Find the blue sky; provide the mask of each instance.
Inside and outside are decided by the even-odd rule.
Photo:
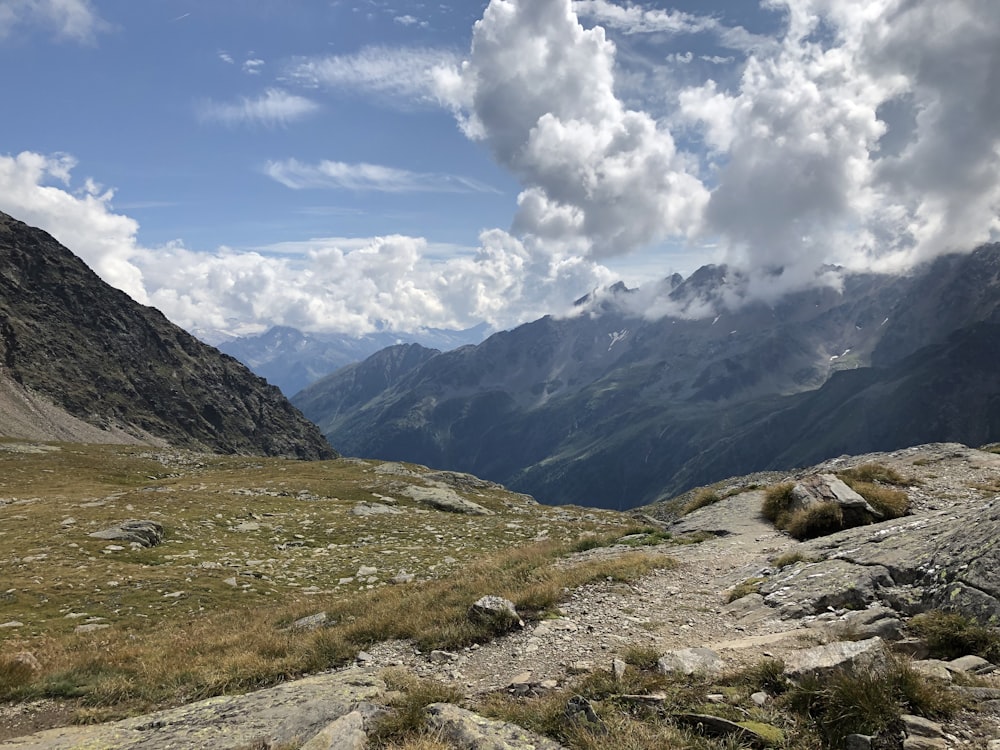
[[[0,122],[0,209],[54,233],[109,281],[190,329],[249,332],[275,324],[358,333],[378,328],[465,327],[485,320],[500,328],[563,309],[577,296],[620,278],[655,289],[654,279],[722,260],[745,269],[729,303],[816,283],[834,283],[823,264],[896,272],[942,252],[969,249],[997,234],[1000,205],[1000,16],[990,0],[726,0],[639,4],[606,0],[496,0],[485,2],[316,2],[155,0],[0,0],[0,60],[7,104]]]

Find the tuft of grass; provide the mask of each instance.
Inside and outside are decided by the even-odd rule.
[[[28,664],[13,658],[0,658],[0,700],[9,700],[17,698],[21,692],[33,679],[34,671]]]
[[[401,670],[386,670],[383,676],[389,689],[398,692],[398,696],[391,700],[389,705],[392,711],[377,721],[369,734],[370,739],[375,746],[381,746],[427,740],[425,725],[425,710],[427,706],[437,702],[458,704],[465,698],[458,689],[433,680],[419,678]]]
[[[910,506],[909,496],[903,491],[878,484],[856,481],[850,486],[860,495],[876,510],[888,519],[903,517],[908,513]]]
[[[766,658],[730,675],[728,682],[749,687],[752,691],[764,690],[773,695],[783,694],[789,687],[788,681],[784,674],[785,664],[782,659]]]
[[[844,521],[843,512],[839,504],[832,502],[820,502],[795,511],[788,517],[785,528],[791,536],[799,540],[803,540],[831,534],[844,528]]]
[[[870,462],[837,473],[838,477],[848,484],[853,487],[852,482],[861,482],[871,484],[879,484],[899,486],[908,486],[912,483],[903,477],[899,472],[892,468],[878,463]]]
[[[781,701],[786,707],[813,722],[827,748],[840,748],[849,734],[886,735],[895,730],[902,713],[911,713],[932,718],[945,718],[953,714],[960,706],[950,693],[933,685],[902,660],[894,660],[882,669],[839,672],[821,679],[807,679],[792,687]]]
[[[987,452],[996,454],[1000,454],[1000,443],[990,443],[980,447],[979,450]]]
[[[766,489],[762,510],[764,517],[780,529],[786,527],[791,513],[791,508],[794,500],[792,494],[794,483],[787,482],[774,485]]]
[[[765,579],[761,577],[752,577],[743,581],[733,588],[728,594],[726,599],[727,603],[735,601],[743,597],[753,593],[757,593]]]
[[[811,562],[812,560],[802,552],[793,550],[782,554],[772,561],[772,565],[780,570],[800,562]]]
[[[1000,632],[995,628],[984,626],[965,616],[958,613],[939,610],[933,610],[916,616],[909,621],[909,627],[927,643],[932,658],[953,659],[972,653],[995,663],[1000,662]]]
[[[717,503],[723,499],[721,495],[715,490],[706,486],[696,491],[690,501],[681,509],[681,515],[686,515],[700,508]]]
[[[620,653],[622,660],[640,670],[655,670],[660,656],[659,651],[654,647],[649,645],[635,644],[631,644],[623,649]]]

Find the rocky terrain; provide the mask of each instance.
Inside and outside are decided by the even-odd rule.
[[[565,589],[556,608],[500,637],[462,647],[432,649],[400,637],[368,642],[344,667],[241,696],[221,697],[101,726],[56,728],[0,743],[3,748],[138,747],[313,748],[384,746],[378,727],[399,708],[410,678],[431,680],[445,692],[424,709],[424,744],[398,745],[417,748],[698,747],[996,748],[1000,742],[1000,684],[989,661],[969,655],[929,660],[913,616],[944,608],[993,624],[1000,620],[1000,548],[996,543],[1000,511],[1000,455],[955,444],[931,444],[888,453],[836,458],[805,470],[728,479],[712,487],[712,501],[696,509],[691,495],[642,509],[643,530],[628,530],[625,516],[537,506],[466,478],[395,464],[354,465],[369,500],[353,495],[342,509],[360,521],[417,529],[387,508],[421,521],[440,546],[435,554],[476,555],[458,541],[471,522],[496,529],[478,537],[480,545],[506,528],[523,541],[567,535],[588,525],[598,536],[621,519],[618,540],[579,546],[556,562],[556,568],[602,564],[643,551],[675,562],[630,578],[601,578]],[[873,464],[893,470],[905,479],[909,514],[801,542],[778,530],[760,514],[766,486]],[[923,677],[933,694],[958,701],[947,715],[917,716],[907,709],[880,729],[834,739],[820,712],[796,720],[780,682],[798,685],[820,677],[890,673],[898,658]],[[287,547],[295,527],[287,514],[276,527],[273,512],[316,486],[285,473],[282,500],[261,486],[254,497],[277,505],[245,521],[223,521],[247,538],[271,539],[273,563],[247,563],[194,539],[203,524],[192,518],[164,562],[210,578],[254,566],[264,578],[246,578],[251,588],[277,592],[310,567],[317,531],[300,534],[307,547]],[[613,723],[622,705],[648,707],[628,714],[670,726],[674,744],[640,745],[635,725]],[[579,732],[544,738],[529,726],[510,724],[513,713],[532,725],[531,711],[554,705]],[[208,470],[173,459],[173,493],[192,481],[221,489],[224,465]],[[6,735],[52,710],[51,700],[9,704],[2,712]],[[321,633],[336,620],[332,598],[315,595],[301,609],[303,626]],[[778,675],[747,688],[727,675],[777,663]],[[645,659],[665,681],[658,690],[636,691],[637,671]],[[4,563],[6,572],[42,574],[46,562],[25,557]],[[376,550],[348,544],[346,566],[373,561]],[[435,486],[456,503],[445,511],[418,498]],[[4,521],[30,512],[30,504],[8,502],[0,510]],[[382,565],[362,572],[376,592],[385,581]],[[153,485],[104,502],[135,504]],[[22,468],[44,465],[42,454],[23,453]],[[111,576],[118,557],[94,547]],[[198,584],[189,582],[173,607],[190,601]],[[130,627],[121,613],[104,633]],[[56,549],[39,552],[37,539],[24,552],[53,556]],[[70,607],[77,594],[64,589],[58,596]],[[677,690],[684,692],[687,708],[677,709]],[[323,502],[331,513],[342,504],[329,499]],[[719,734],[717,740],[699,739],[699,732]],[[219,559],[221,569],[202,566]]]
[[[707,266],[688,277],[665,279],[654,295],[619,285],[581,300],[576,315],[559,319],[547,317],[492,336],[481,344],[431,356],[411,368],[386,369],[384,355],[330,376],[297,395],[294,401],[344,453],[412,461],[473,473],[528,493],[547,503],[575,502],[622,510],[737,474],[806,465],[847,452],[884,451],[937,440],[979,445],[1000,439],[999,385],[993,374],[1000,364],[1000,245],[986,245],[968,254],[943,257],[907,276],[846,275],[841,289],[815,288],[789,294],[771,304],[725,305],[725,296],[740,298],[740,275],[723,267]],[[658,317],[657,306],[676,312]]]
[[[99,440],[98,430],[107,442],[141,441],[232,453],[257,453],[312,459],[333,457],[333,450],[316,429],[274,388],[235,361],[187,334],[154,309],[137,304],[125,294],[107,285],[78,258],[47,234],[0,213],[0,406],[4,435],[23,438]]]

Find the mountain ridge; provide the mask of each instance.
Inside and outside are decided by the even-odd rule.
[[[162,440],[178,446],[232,453],[259,453],[300,458],[330,458],[337,455],[318,431],[275,389],[232,358],[203,343],[168,321],[158,310],[138,304],[127,295],[105,283],[78,258],[49,235],[0,212],[0,374],[26,392],[39,395],[78,420],[113,434],[127,433],[139,441]]]

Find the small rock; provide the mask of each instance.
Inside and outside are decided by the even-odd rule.
[[[953,681],[952,673],[948,668],[948,663],[940,660],[931,659],[921,660],[911,662],[910,666],[916,671],[924,676],[948,683]]]
[[[301,750],[365,750],[368,746],[368,739],[364,729],[364,717],[360,711],[355,710],[335,720],[309,741],[301,746]]]
[[[558,681],[553,679],[548,679],[543,681],[537,686],[541,689],[547,691],[552,691],[557,689],[559,685]]]
[[[722,704],[726,702],[726,698],[724,694],[715,693],[706,695],[706,701],[710,703],[717,704]]]
[[[229,577],[231,578],[223,579],[223,583],[232,587],[236,587],[238,584],[236,577]]]
[[[905,733],[909,736],[915,736],[933,738],[944,738],[944,730],[941,724],[919,716],[903,714],[900,718],[904,728]]]
[[[443,650],[434,650],[430,652],[429,657],[430,661],[437,663],[444,663],[453,661],[458,658],[456,654]]]
[[[454,705],[442,703],[434,703],[426,708],[428,726],[434,736],[447,746],[469,750],[501,750],[515,748],[532,748],[536,750],[565,750],[562,745],[513,724],[489,719]]]
[[[872,746],[872,737],[867,735],[855,734],[851,734],[846,737],[844,741],[844,750],[871,750]]]
[[[366,578],[370,576],[376,575],[378,572],[378,568],[371,566],[360,566],[355,576],[357,578]]]
[[[310,631],[318,629],[326,623],[328,616],[326,612],[321,612],[301,618],[292,623],[289,629],[293,631]]]
[[[146,548],[155,546],[162,541],[164,534],[163,526],[156,522],[148,520],[127,520],[117,526],[88,534],[91,537],[111,541],[135,542]]]
[[[612,673],[616,680],[620,680],[624,677],[627,666],[625,661],[618,658],[612,659]]]
[[[415,574],[407,573],[405,570],[401,570],[397,575],[390,579],[390,583],[397,585],[400,585],[410,583],[415,579]]]
[[[519,616],[513,602],[498,596],[484,596],[478,600],[470,607],[469,616],[472,621],[489,626],[496,633],[503,633],[518,627],[524,627],[524,623]]]
[[[83,624],[75,627],[73,632],[80,634],[85,634],[100,630],[109,628],[110,624],[92,623],[90,624]]]
[[[369,663],[373,661],[373,657],[368,653],[364,651],[359,651],[355,658],[359,664],[365,664]]]
[[[23,627],[24,623],[16,620],[12,620],[5,623],[0,624],[0,628],[5,628],[9,629]]]
[[[567,672],[572,675],[588,674],[594,671],[595,666],[593,662],[588,660],[580,660],[571,663],[567,668]]]
[[[767,692],[759,691],[754,693],[750,696],[753,703],[760,707],[767,705],[771,701],[771,696],[766,693]]]
[[[710,649],[698,647],[669,651],[657,661],[658,670],[663,674],[679,673],[688,676],[699,673],[706,674],[714,674],[720,672],[724,665],[718,654]]]
[[[820,678],[838,670],[850,670],[880,668],[887,664],[887,655],[883,641],[878,637],[860,641],[837,642],[791,653],[786,660],[785,675],[795,682],[809,676]]]

